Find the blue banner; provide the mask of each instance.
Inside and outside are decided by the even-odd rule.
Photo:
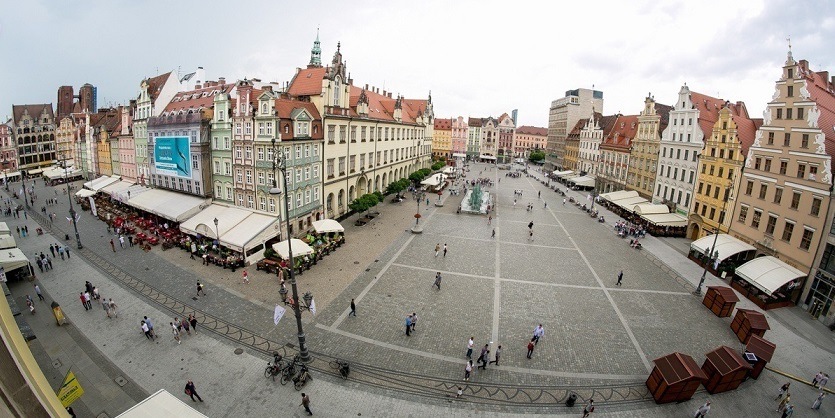
[[[154,164],[157,174],[167,175],[171,175],[184,178],[191,178],[191,163],[189,137],[157,137],[154,143]]]

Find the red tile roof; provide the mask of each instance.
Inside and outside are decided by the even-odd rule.
[[[483,119],[481,118],[477,118],[469,117],[468,122],[468,126],[471,127],[482,127],[483,123]]]
[[[547,128],[536,127],[524,125],[517,128],[516,131],[517,134],[536,135],[543,136],[547,136]]]
[[[169,72],[147,79],[148,86],[148,92],[150,96],[152,102],[154,102],[159,95],[163,87],[173,72]]]
[[[601,148],[614,149],[622,152],[630,150],[631,142],[637,133],[638,123],[638,115],[618,115],[610,130],[608,135],[604,132],[604,139],[600,146]]]
[[[278,98],[274,100],[276,114],[280,119],[288,120],[292,118],[294,111],[302,109],[306,110],[313,118],[312,125],[309,131],[309,135],[303,139],[311,138],[316,139],[320,139],[324,138],[324,131],[321,125],[321,116],[313,103],[300,101],[299,100]],[[295,139],[295,131],[291,128],[287,134],[282,133],[282,140]],[[313,126],[319,126],[315,133]],[[279,122],[284,123],[285,121]]]
[[[310,68],[300,69],[294,77],[289,86],[288,93],[293,96],[307,96],[318,95],[322,93],[322,81],[327,71],[327,67],[314,67]]]
[[[428,104],[428,100],[422,99],[402,99],[402,111],[401,120],[405,123],[416,123],[417,118],[423,115],[425,115]]]
[[[451,119],[437,118],[434,121],[434,129],[437,130],[451,130],[451,123],[452,123]]]
[[[659,134],[664,131],[669,123],[669,115],[670,111],[674,110],[673,106],[666,105],[664,104],[656,103],[655,106],[656,113],[660,116],[659,126],[658,130]]]
[[[16,125],[20,122],[20,120],[27,110],[29,115],[34,119],[38,119],[44,110],[51,116],[49,117],[54,117],[53,109],[51,103],[47,104],[42,104],[20,105],[13,105],[13,119]]]
[[[831,158],[835,158],[835,88],[828,78],[827,72],[816,72],[810,71],[807,67],[808,63],[805,60],[800,62],[800,73],[807,78],[806,87],[808,91],[811,99],[815,101],[820,114],[817,122],[819,128],[824,134],[824,144],[826,152]]]
[[[580,131],[585,127],[589,120],[589,118],[579,119],[578,121],[570,132],[568,136],[571,137],[571,136],[575,136],[579,137]],[[597,114],[596,117],[599,117],[599,114]]]
[[[196,112],[204,108],[212,108],[215,95],[222,93],[229,93],[235,85],[231,84],[225,84],[223,85],[213,85],[189,91],[177,93],[171,101],[166,107],[163,113],[179,112],[181,111],[188,112],[189,110]],[[252,98],[258,97],[254,89]]]
[[[709,136],[712,131],[714,125],[718,119],[718,114],[725,104],[725,100],[716,98],[699,93],[691,91],[690,97],[695,109],[699,110],[699,118],[698,122],[702,131],[706,137]]]
[[[372,119],[390,121],[394,121],[394,111],[395,99],[391,99],[381,94],[366,90],[365,94],[368,101],[368,118]],[[361,88],[351,85],[349,102],[352,109],[356,110],[359,99],[362,92]],[[401,112],[401,118],[403,118],[402,113],[406,112]]]
[[[753,144],[758,127],[754,121],[750,119],[746,108],[744,102],[738,102],[735,104],[729,104],[729,109],[731,112],[731,117],[737,128],[737,136],[740,142],[743,156],[747,154],[749,147]]]

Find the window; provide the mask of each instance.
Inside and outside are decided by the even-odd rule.
[[[738,222],[743,223],[745,223],[747,216],[748,210],[748,206],[742,205],[741,204],[740,211],[738,218]]]
[[[215,194],[217,198],[221,198],[222,196],[222,186],[220,185],[216,185],[216,192]]]
[[[314,179],[318,179],[319,177],[319,166],[317,165],[313,165],[312,172],[312,176]]]
[[[253,180],[252,171],[250,170],[246,170],[246,183],[248,184],[252,184]]]
[[[340,137],[340,143],[345,143],[346,141],[346,126],[340,126],[340,133],[339,131]]]
[[[786,241],[790,241],[793,233],[794,223],[790,221],[787,220],[785,223],[784,229],[783,231],[782,240]]]
[[[351,127],[350,137],[350,141],[353,143],[357,142],[356,141],[356,133],[357,129],[355,125],[354,127]]]
[[[242,150],[240,146],[236,146],[235,149],[235,154],[238,159],[242,158]]]
[[[265,183],[265,179],[264,172],[259,171],[258,174],[258,184],[260,185],[264,185]]]
[[[224,165],[224,174],[227,175],[231,175],[232,172],[231,167],[231,163],[229,162],[225,162]]]
[[[333,125],[328,125],[328,142],[332,144],[335,140],[335,126]]]
[[[775,190],[774,201],[773,200],[774,203],[779,205],[781,202],[782,195],[783,189],[779,187],[778,186]]]
[[[785,133],[784,136],[784,141],[783,146],[787,147],[790,146],[790,133]]]
[[[748,181],[747,184],[745,193],[747,196],[751,196],[753,189],[753,181]]]
[[[756,157],[755,160],[754,169],[759,170],[761,169],[761,164],[762,160],[760,157]]]
[[[339,174],[344,176],[345,172],[346,157],[339,157]]]
[[[300,190],[296,195],[296,207],[301,207],[302,205],[302,194]]]
[[[781,161],[780,166],[779,174],[784,175],[786,174],[787,170],[787,161]]]
[[[259,198],[259,210],[264,211],[266,210],[266,198],[262,196],[262,197]]]
[[[712,185],[708,184],[706,188],[706,190],[705,195],[709,197],[712,189]]]
[[[728,159],[733,160],[734,158],[734,151],[732,150],[728,150]],[[721,155],[720,156],[721,158]]]
[[[295,157],[296,159],[300,159],[302,154],[302,149],[301,145],[296,145],[295,148]]]
[[[272,135],[273,132],[272,125],[273,127],[272,122],[267,122],[266,127],[266,131],[267,135]]]
[[[803,120],[804,118],[804,109],[802,108],[798,108],[797,111],[797,119],[799,120]]]
[[[251,209],[254,208],[254,201],[253,196],[249,195],[247,197],[247,207]]]
[[[697,194],[702,194],[704,183],[700,182],[699,181]]]
[[[801,241],[800,246],[801,250],[809,250],[812,240],[814,232],[808,228],[804,228],[804,230]]]
[[[782,119],[782,108],[778,108],[777,110],[776,108],[776,119]]]
[[[276,202],[274,198],[270,198],[268,201],[269,205],[269,212],[275,212],[276,210]]]
[[[787,108],[786,111],[786,119],[792,119],[793,115],[793,108]]]
[[[319,153],[318,144],[314,144],[312,148],[312,154],[314,157],[318,157]]]
[[[775,215],[770,214],[768,219],[766,228],[765,233],[772,236],[776,226],[777,218]]]
[[[715,208],[711,207],[710,210],[710,212],[709,219],[713,220],[715,216]]]
[[[792,97],[794,96],[793,92],[794,94],[793,86],[787,86],[787,97]]]
[[[247,146],[246,148],[245,146],[245,158],[251,161],[253,153],[252,148],[251,146]]]
[[[769,145],[773,145],[774,141],[774,132],[768,132],[767,140],[767,144]]]
[[[305,190],[305,204],[307,204],[311,203],[311,192],[308,188],[308,190]]]
[[[801,179],[805,177],[806,167],[806,165],[801,163],[799,163],[798,166],[797,174],[797,178],[801,178]]]
[[[817,166],[813,165],[809,167],[809,179],[811,180],[815,180],[816,178],[817,170]]]
[[[302,170],[301,168],[297,168],[295,171],[296,183],[297,181],[297,183],[302,181]]]
[[[310,144],[306,144],[304,147],[304,157],[306,158],[310,157],[311,152],[311,148]]]
[[[811,215],[815,216],[819,216],[822,201],[820,198],[814,197],[813,200],[810,212]]]
[[[802,134],[801,147],[804,148],[808,148],[809,140],[809,135],[807,134]],[[801,110],[803,109],[798,109]]]
[[[245,133],[247,134],[251,134],[252,132],[252,124],[249,122],[248,121],[245,125]]]
[[[761,184],[760,190],[759,193],[759,199],[765,199],[767,192],[767,184]]]
[[[755,209],[752,218],[751,228],[758,229],[759,227],[762,211],[757,209]]]
[[[213,173],[216,174],[220,174],[220,162],[218,161],[214,161],[213,168]]]
[[[239,168],[236,173],[236,180],[238,183],[242,183],[243,181],[243,174],[241,170]]]
[[[258,125],[258,131],[259,135],[264,135],[265,133],[265,126],[263,122],[259,122]]]
[[[790,205],[791,209],[798,209],[801,196],[801,192],[795,191],[793,194],[792,200]]]
[[[766,158],[764,162],[764,166],[763,171],[770,172],[771,168],[771,160],[770,158]],[[721,173],[720,176],[721,178]]]
[[[310,168],[309,166],[304,168],[304,180],[309,180],[310,178]]]

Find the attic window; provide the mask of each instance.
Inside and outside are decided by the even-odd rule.
[[[211,94],[214,96],[215,95],[216,95],[220,94],[220,91],[218,90],[213,90]]]

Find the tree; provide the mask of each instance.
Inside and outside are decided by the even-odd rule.
[[[545,159],[545,154],[543,151],[535,150],[537,151],[532,151],[529,156],[529,161],[533,162],[537,162],[541,161]]]
[[[445,166],[446,165],[445,162],[441,161],[438,161],[431,166],[431,170],[434,171],[438,170]]]
[[[406,189],[409,184],[409,180],[405,179],[400,179],[402,180],[395,181],[389,184],[386,188],[385,193],[388,194],[397,194]]]
[[[356,199],[348,204],[348,206],[353,212],[361,213],[366,211],[374,206],[379,203],[376,195],[372,193],[370,194],[366,194]]]

